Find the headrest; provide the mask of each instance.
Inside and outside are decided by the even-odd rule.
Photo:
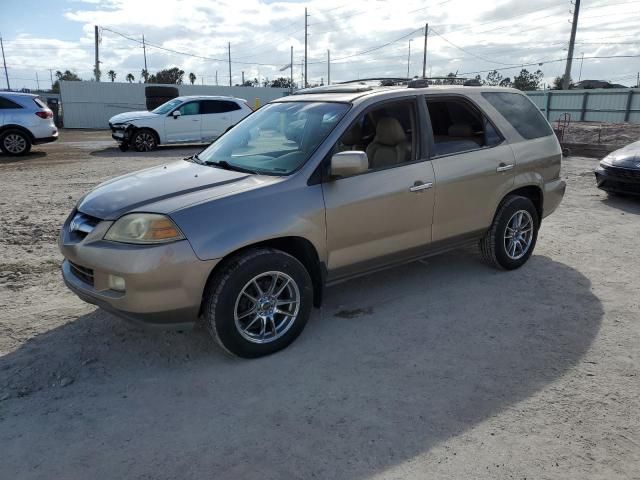
[[[470,137],[474,135],[473,129],[470,125],[466,124],[457,123],[451,125],[448,130],[448,135],[454,137]]]
[[[348,130],[343,134],[341,141],[343,145],[351,146],[356,145],[362,142],[362,130],[360,124],[356,123]]]
[[[407,140],[403,129],[399,121],[392,117],[383,117],[378,122],[376,126],[376,134],[375,141],[384,145],[395,146]]]

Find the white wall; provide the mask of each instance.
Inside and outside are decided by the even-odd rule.
[[[119,113],[138,110],[146,110],[145,87],[150,84],[110,82],[62,81],[60,83],[65,128],[75,128],[108,129],[108,119]],[[166,85],[177,87],[181,95],[219,95],[232,96],[246,99],[252,107],[258,98],[261,105],[288,94],[288,89],[254,87],[239,87],[196,85]]]

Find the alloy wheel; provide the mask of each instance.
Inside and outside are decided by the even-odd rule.
[[[25,151],[27,146],[27,143],[25,139],[22,135],[15,133],[11,133],[6,135],[4,139],[3,144],[7,151],[13,154],[19,154]]]
[[[156,144],[155,137],[150,133],[146,132],[142,132],[137,134],[135,138],[135,143],[137,151],[150,151],[154,149]]]
[[[300,308],[300,292],[298,286],[292,277],[282,272],[274,271],[269,271],[256,276],[245,285],[236,299],[234,311],[234,318],[237,331],[248,341],[259,344],[270,343],[282,337],[292,326],[295,322]]]
[[[518,260],[526,254],[531,246],[533,240],[534,228],[533,218],[529,212],[525,210],[517,210],[511,217],[507,223],[504,235],[504,245],[507,256],[513,260]]]

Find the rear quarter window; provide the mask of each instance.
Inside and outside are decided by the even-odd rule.
[[[23,107],[15,102],[4,97],[0,97],[0,109],[19,109],[23,108]]]
[[[524,95],[516,93],[502,92],[483,92],[482,95],[513,127],[524,139],[533,139],[548,136],[554,134],[550,126],[544,118],[538,108]]]
[[[41,108],[48,108],[46,104],[40,99],[38,98],[34,98],[34,102]]]

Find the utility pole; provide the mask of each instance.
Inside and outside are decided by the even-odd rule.
[[[293,78],[293,46],[291,46],[290,52],[290,89],[291,93],[293,93],[294,83]]]
[[[40,87],[39,82],[38,72],[37,71],[35,72],[36,74],[37,90],[40,91]]]
[[[426,76],[426,67],[427,49],[428,31],[428,27],[429,29],[428,23],[426,23],[425,28],[424,41],[423,62],[422,77],[425,78]]]
[[[96,82],[100,82],[101,72],[100,74],[99,57],[99,33],[98,26],[94,24],[94,31],[95,53],[95,62],[94,73]]]
[[[570,38],[568,53],[566,64],[565,72],[562,83],[562,89],[565,90],[569,89],[571,71],[575,42],[579,13],[580,4],[580,0],[575,0],[571,33]]]
[[[637,81],[636,88],[640,88],[640,72],[638,72],[637,75]]]
[[[330,51],[328,48],[327,53],[327,75],[328,79],[327,81],[327,85],[330,85],[331,83],[330,70]]]
[[[5,56],[4,49],[2,41],[2,37],[0,37],[0,46],[2,53],[6,81],[7,85],[7,89],[10,91],[11,90],[9,81],[8,72],[6,65],[6,61]]]
[[[146,47],[144,35],[143,33],[142,38],[143,51],[144,61],[144,66],[145,74],[144,83],[147,83],[148,73],[147,62],[146,51]]]
[[[307,67],[308,45],[308,19],[307,8],[305,8],[305,41],[304,64],[304,87],[305,89],[308,85]]]
[[[215,83],[217,87],[218,85],[218,72],[216,69],[215,74]]]
[[[411,78],[410,77],[410,67],[411,49],[411,39],[409,40],[408,53],[407,72],[407,79]]]
[[[53,81],[53,76],[52,69],[49,69],[50,75],[51,89],[53,89],[54,82]]]
[[[581,76],[583,64],[584,56],[584,52],[582,52],[581,55],[581,60],[580,67],[578,83],[581,79]]]
[[[242,78],[241,76],[242,80],[242,84],[243,86],[245,82],[244,71],[242,71]]]
[[[232,86],[231,66],[231,58],[230,41],[228,44],[228,57],[229,81],[229,86]]]

